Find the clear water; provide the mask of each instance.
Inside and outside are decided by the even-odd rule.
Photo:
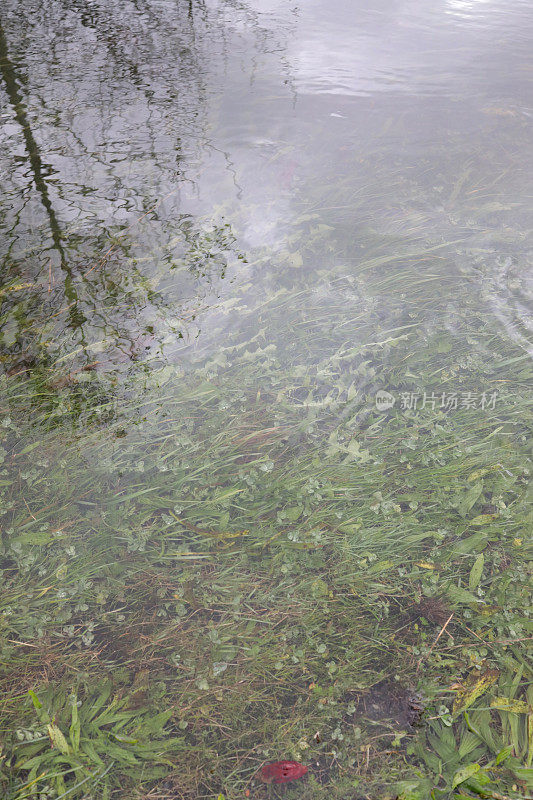
[[[217,352],[220,302],[245,297],[247,309],[263,299],[264,293],[288,284],[317,289],[328,275],[356,274],[365,235],[371,229],[378,241],[455,243],[458,248],[482,255],[482,267],[459,265],[452,245],[442,251],[441,279],[427,296],[427,320],[445,303],[481,302],[508,332],[522,341],[526,299],[507,279],[528,229],[526,213],[530,186],[531,81],[530,64],[531,5],[527,2],[350,3],[336,2],[276,3],[80,3],[26,3],[22,20],[18,3],[6,1],[2,9],[4,79],[1,86],[2,252],[9,269],[34,280],[43,320],[67,303],[71,306],[50,328],[52,357],[104,341],[104,361],[115,365],[121,349],[152,350],[165,338],[165,357],[188,358],[188,349]],[[272,265],[283,252],[301,249],[302,217],[311,213],[330,229],[281,273]],[[199,237],[216,232],[210,258],[190,268],[184,254],[200,245]],[[457,298],[454,272],[468,270],[470,298]],[[223,335],[234,333],[242,323],[241,313],[226,314]],[[131,295],[120,303],[105,283],[108,277]],[[405,296],[403,307],[417,306],[417,297]],[[326,314],[330,299],[319,301]],[[144,342],[146,324],[154,330]]]
[[[153,551],[168,566],[227,558],[195,535],[205,529],[246,540],[243,559],[259,551],[277,567],[276,545],[301,547],[304,526],[310,527],[309,550],[334,523],[360,526],[352,506],[387,490],[390,475],[372,448],[373,437],[421,443],[420,434],[386,425],[400,410],[400,393],[476,394],[467,461],[485,445],[484,407],[494,390],[525,398],[531,378],[531,174],[533,8],[529,0],[241,0],[24,0],[3,0],[0,9],[0,154],[1,362],[4,389],[39,375],[41,390],[28,401],[22,446],[42,446],[18,488],[19,512],[8,506],[8,524],[36,525],[38,544],[60,526],[76,531],[78,554],[97,529],[109,540],[116,535],[132,559]],[[14,552],[26,554],[22,578],[46,585],[51,551],[39,553],[23,534]],[[344,543],[348,549],[388,547],[396,529],[386,518],[364,544]],[[113,638],[107,622],[84,623],[82,649]],[[329,467],[316,459],[323,455],[362,470],[361,477],[324,478]],[[17,631],[26,640],[69,622],[52,615]],[[408,491],[424,494],[435,477],[415,469]],[[376,409],[375,393],[381,388],[395,395],[395,409]],[[208,575],[198,571],[196,592],[210,592]],[[308,558],[318,580],[323,564],[314,550]],[[317,474],[303,489],[293,474]],[[93,583],[78,590],[91,603]],[[218,582],[234,592],[227,570]],[[428,519],[427,527],[446,528],[443,520]],[[233,656],[217,653],[216,663],[230,663]],[[135,505],[145,491],[154,501]],[[345,478],[346,496],[335,495]]]

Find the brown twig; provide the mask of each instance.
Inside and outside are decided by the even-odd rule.
[[[455,612],[452,612],[442,627],[432,645],[427,655],[428,656],[430,655],[434,648],[445,631],[447,627],[451,621],[453,617]],[[422,663],[423,657],[422,655],[417,664],[417,673]]]

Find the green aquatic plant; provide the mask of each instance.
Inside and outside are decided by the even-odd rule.
[[[531,767],[533,756],[533,695],[530,680],[523,681],[525,666],[516,662],[517,673],[506,672],[497,683],[484,681],[484,675],[475,675],[467,694],[453,703],[454,715],[445,714],[429,722],[426,730],[412,750],[427,772],[419,781],[412,781],[399,786],[400,800],[420,800],[429,796],[434,800],[481,797],[499,800],[504,796],[519,799],[533,794],[533,771]],[[505,691],[507,696],[499,695],[500,691]]]
[[[4,731],[33,730],[23,693],[31,687],[51,720],[39,722],[40,741],[5,740],[4,788],[19,800],[41,769],[55,770],[53,759],[68,759],[50,785],[51,797],[88,778],[79,791],[89,794],[91,781],[134,799],[128,782],[134,771],[147,792],[164,778],[186,798],[222,789],[226,797],[240,797],[263,761],[289,757],[311,765],[297,797],[394,796],[394,784],[404,778],[428,791],[469,792],[462,784],[447,789],[467,766],[494,781],[493,763],[498,754],[468,728],[465,712],[475,729],[482,695],[454,716],[446,686],[469,670],[526,670],[528,571],[528,465],[522,451],[529,398],[506,394],[483,416],[466,407],[445,415],[431,408],[377,412],[373,397],[349,391],[366,360],[379,358],[380,342],[359,354],[342,347],[321,369],[338,376],[334,403],[321,405],[320,382],[305,388],[305,376],[283,375],[262,348],[234,363],[227,379],[223,365],[211,363],[191,377],[164,366],[143,380],[151,390],[102,418],[107,401],[96,392],[74,395],[71,386],[51,391],[37,374],[4,382],[2,506],[4,516],[1,666],[6,694],[2,715]],[[148,670],[147,691],[159,691],[159,702],[178,708],[174,722],[181,744],[147,743],[142,734],[147,699],[126,707],[140,669]],[[432,356],[411,337],[392,350],[370,385],[392,385],[386,374],[405,359],[419,365],[421,386],[442,357],[438,350]],[[72,679],[81,671],[88,676],[83,702],[87,746],[103,761],[73,753],[70,737]],[[101,678],[112,673],[118,713],[126,719],[96,727],[90,711]],[[522,727],[519,748],[498,768],[493,790],[509,794],[527,766]],[[424,693],[426,713],[417,729],[394,687]],[[495,709],[487,722],[502,750],[512,744]],[[27,421],[25,407],[37,387],[50,401],[34,408],[41,417]],[[462,756],[440,767],[449,736],[447,721]],[[54,700],[47,701],[38,681],[44,667]],[[47,724],[54,724],[67,742],[68,755],[55,727],[57,745],[52,748]],[[81,432],[79,420],[87,412],[95,421]],[[71,447],[65,451],[65,421],[69,418]],[[494,697],[514,697],[503,683]],[[351,420],[366,408],[365,427]],[[110,731],[139,741],[110,739]],[[113,759],[103,751],[111,744],[118,749]],[[354,360],[346,375],[338,366]]]
[[[70,694],[44,689],[38,693],[29,690],[36,718],[14,732],[14,738],[11,774],[14,780],[8,780],[5,797],[17,799],[27,797],[87,797],[88,791],[93,797],[96,786],[100,797],[109,797],[115,780],[112,770],[119,771],[125,781],[133,785],[140,779],[149,780],[165,775],[172,763],[167,754],[181,750],[184,738],[169,736],[165,729],[173,713],[172,708],[155,714],[146,707],[138,708],[135,703],[135,695],[120,696],[113,692],[112,681],[106,680],[94,687],[94,693]],[[15,779],[19,786],[13,789]]]
[[[253,779],[264,762],[291,759],[310,766],[305,780],[285,792],[286,800],[331,800],[464,797],[527,797],[530,765],[530,576],[531,368],[520,338],[507,336],[487,313],[485,278],[511,242],[521,243],[524,231],[505,228],[472,234],[466,222],[473,214],[464,176],[455,176],[445,188],[462,225],[427,228],[434,212],[406,208],[378,232],[371,226],[381,202],[379,176],[355,200],[350,181],[315,186],[280,253],[265,247],[246,255],[246,270],[233,241],[240,221],[181,227],[169,262],[161,259],[149,282],[124,246],[113,251],[115,275],[87,267],[85,294],[101,298],[111,332],[85,350],[54,307],[39,317],[38,300],[55,293],[45,284],[27,291],[12,274],[0,299],[7,334],[0,399],[0,481],[1,549],[0,649],[2,758],[0,784],[9,800],[35,796],[137,799],[160,796],[241,799],[245,791],[264,797]],[[179,303],[166,305],[169,268],[193,281],[225,274],[233,283],[197,312],[198,345],[188,347]],[[118,358],[125,322],[120,303],[136,298],[144,312],[142,346]],[[395,400],[387,409],[375,404],[380,389]],[[400,176],[390,196],[403,196]]]

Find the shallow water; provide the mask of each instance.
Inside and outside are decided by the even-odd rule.
[[[95,531],[134,554],[158,552],[162,563],[224,562],[226,545],[243,538],[244,563],[268,546],[309,548],[314,597],[321,594],[321,535],[334,529],[330,511],[346,535],[337,573],[340,581],[352,574],[343,559],[388,546],[395,534],[388,510],[416,504],[438,478],[416,465],[399,502],[387,494],[393,471],[386,452],[391,442],[406,442],[398,467],[410,471],[409,453],[418,449],[437,472],[447,462],[435,443],[447,424],[456,461],[477,469],[476,454],[487,452],[487,464],[500,458],[498,432],[524,419],[531,376],[531,63],[533,10],[529,0],[306,0],[300,4],[266,0],[88,0],[39,2],[4,0],[0,9],[0,259],[1,368],[5,398],[22,439],[4,446],[33,455],[6,506],[8,534],[23,528],[7,561],[20,555],[23,580],[44,582],[54,554],[38,550],[73,528],[82,548]],[[362,523],[353,507],[368,500],[384,520],[362,544],[356,537]],[[81,649],[112,641],[112,630],[81,616]],[[26,639],[54,630],[54,613],[17,630]],[[494,513],[496,489],[471,514]],[[289,580],[291,567],[273,552],[273,568]],[[205,543],[206,530],[222,537],[222,554]],[[448,512],[430,517],[425,525],[445,529]],[[381,675],[374,651],[360,669]],[[209,575],[199,570],[196,591],[210,591]],[[218,585],[231,596],[236,588],[223,570]],[[520,464],[520,446],[500,445]],[[214,660],[227,666],[234,655],[220,651]],[[421,434],[417,409],[430,413]],[[185,598],[197,610],[187,575]],[[90,606],[91,582],[79,588]],[[391,393],[376,406],[377,390]],[[362,472],[347,478],[349,464]],[[105,664],[122,663],[115,653]]]

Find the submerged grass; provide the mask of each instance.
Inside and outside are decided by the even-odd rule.
[[[0,666],[2,676],[0,784],[5,798],[125,798],[315,798],[360,799],[524,798],[532,795],[533,713],[529,588],[531,372],[520,337],[503,337],[472,289],[472,270],[455,270],[454,259],[469,260],[451,241],[411,244],[370,234],[358,271],[323,269],[312,288],[297,267],[324,233],[314,216],[304,219],[298,245],[279,256],[279,283],[249,308],[249,287],[218,306],[221,345],[187,369],[173,353],[140,362],[118,376],[101,361],[89,370],[81,355],[46,357],[44,344],[31,361],[18,355],[2,377],[0,498],[2,518],[2,577]],[[310,764],[307,778],[281,788],[259,785],[253,777],[264,762],[290,758]],[[374,394],[383,388],[397,397],[393,408],[377,410]],[[241,323],[231,335],[225,329],[225,318],[237,308]],[[441,408],[442,393],[457,400]]]
[[[189,379],[164,398],[164,415],[154,400],[138,410],[142,420],[127,429],[120,410],[103,431],[73,432],[69,448],[53,423],[55,402],[68,407],[73,389],[49,396],[51,406],[25,429],[25,406],[35,395],[35,379],[4,380],[3,474],[4,537],[2,639],[4,759],[2,772],[6,797],[177,797],[262,796],[273,790],[255,788],[251,778],[265,760],[292,757],[312,765],[307,783],[286,790],[284,797],[395,797],[402,777],[404,797],[449,797],[453,785],[484,776],[482,796],[497,797],[502,782],[515,798],[529,791],[532,744],[524,727],[531,706],[527,616],[528,473],[523,451],[530,408],[525,396],[501,393],[495,408],[376,412],[371,394],[338,401],[327,414],[306,402],[318,384],[275,375],[290,388],[284,392],[246,363],[226,375]],[[441,356],[420,351],[410,336],[389,352],[388,375],[407,362],[422,388],[439,367]],[[489,668],[501,677],[481,695],[469,717],[452,712],[454,685]],[[89,721],[102,680],[108,688],[107,714],[95,728]],[[490,710],[495,697],[520,698],[520,708]],[[483,389],[498,385],[502,373],[495,358]],[[82,702],[76,724],[66,701],[73,695]],[[420,706],[429,722],[421,734],[414,727]],[[392,385],[377,373],[371,385]],[[167,783],[159,789],[153,778],[166,774]],[[147,709],[158,722],[156,739]]]

